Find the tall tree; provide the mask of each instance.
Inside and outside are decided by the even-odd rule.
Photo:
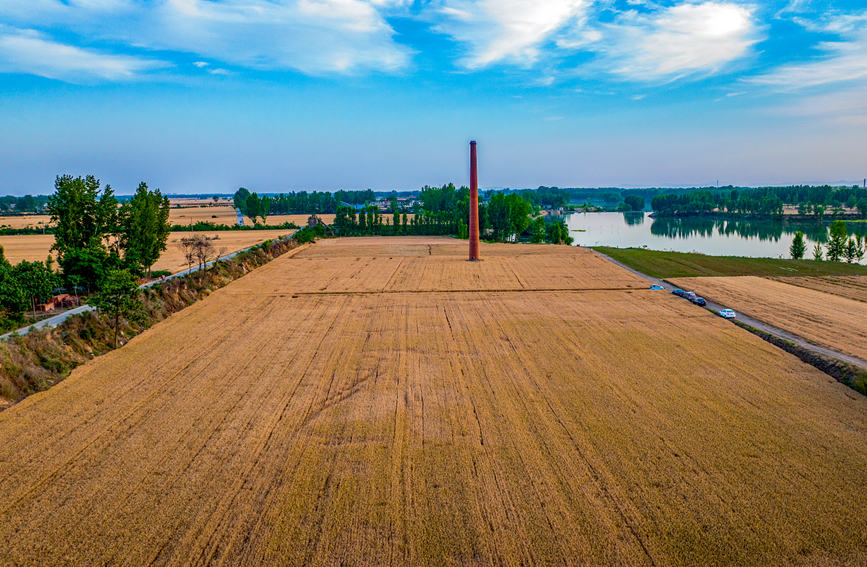
[[[22,291],[29,301],[31,309],[35,315],[36,304],[50,298],[57,283],[56,275],[42,262],[33,262],[23,261],[12,268],[12,276],[17,280]]]
[[[55,192],[48,200],[48,210],[55,227],[55,243],[52,248],[60,253],[61,259],[68,250],[86,248],[96,243],[104,244],[103,239],[109,235],[116,225],[117,203],[110,186],[106,186],[104,190],[100,191],[100,181],[92,176],[72,178],[69,174],[56,179]]]
[[[827,247],[827,256],[828,260],[836,262],[840,261],[846,254],[846,246],[848,238],[848,233],[845,221],[838,220],[833,222],[830,228],[830,235]]]
[[[127,270],[114,268],[107,272],[100,290],[90,298],[90,303],[96,307],[102,315],[106,316],[110,322],[113,330],[113,344],[116,349],[120,318],[137,318],[142,316],[143,306],[138,297],[138,286],[134,275]]]
[[[166,248],[170,230],[169,217],[169,199],[161,194],[159,190],[149,191],[146,183],[140,183],[134,196],[121,207],[119,215],[120,225],[120,246],[124,252],[124,258],[131,269],[137,272],[144,271],[149,276],[153,265]]]
[[[5,318],[11,315],[17,316],[27,309],[27,297],[18,279],[14,274],[12,265],[6,259],[1,245],[0,247],[0,311]]]
[[[266,219],[272,205],[272,198],[264,196],[259,199],[258,206],[257,214],[262,220],[263,225],[266,224]]]
[[[790,253],[792,258],[797,260],[802,259],[805,253],[806,249],[806,244],[804,239],[804,235],[802,231],[796,231],[793,241],[790,247]]]
[[[858,255],[858,244],[856,238],[852,237],[847,240],[844,252],[846,259],[848,263],[854,263]]]
[[[532,221],[531,228],[531,243],[540,243],[544,242],[547,234],[545,221],[544,217],[540,216]]]
[[[250,193],[248,189],[241,186],[235,193],[233,199],[233,203],[235,208],[241,212],[241,214],[248,216],[247,213],[247,198],[249,197]]]

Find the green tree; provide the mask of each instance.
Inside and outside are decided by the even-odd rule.
[[[49,198],[47,206],[51,219],[55,226],[55,241],[52,249],[58,252],[60,263],[65,277],[80,276],[90,288],[98,284],[98,280],[93,279],[93,270],[82,272],[77,271],[80,264],[77,260],[83,256],[94,258],[109,258],[106,242],[117,230],[117,202],[109,185],[100,191],[100,182],[93,175],[84,178],[65,175],[57,178],[55,184],[55,193]]]
[[[813,259],[816,261],[824,261],[824,255],[823,250],[821,245],[817,242],[814,246],[813,251]]]
[[[493,235],[495,240],[505,241],[509,235],[510,225],[510,219],[508,203],[503,193],[493,193],[487,206],[489,225],[493,231]]]
[[[856,261],[860,263],[864,259],[865,253],[865,241],[867,241],[867,236],[863,236],[859,237],[856,234],[853,238],[855,242],[855,248],[854,257]]]
[[[12,268],[12,276],[17,280],[21,290],[28,299],[35,317],[35,312],[36,304],[51,298],[54,288],[57,287],[57,276],[42,262],[33,262],[23,261]]]
[[[249,197],[250,193],[248,189],[244,187],[240,187],[235,193],[233,197],[233,203],[235,208],[240,211],[242,215],[249,216],[247,208],[247,198]]]
[[[545,241],[547,234],[546,229],[546,225],[544,217],[540,216],[533,220],[531,224],[531,243],[541,243]]]
[[[790,247],[790,253],[792,258],[798,260],[802,259],[806,251],[806,244],[804,239],[804,235],[802,231],[796,231],[793,241]]]
[[[844,252],[844,254],[848,263],[853,263],[856,259],[858,255],[858,246],[855,236],[847,240]]]
[[[845,221],[838,220],[833,222],[830,228],[830,235],[827,247],[827,256],[828,260],[836,262],[840,261],[846,254],[846,248],[848,237],[848,233]]]
[[[113,346],[117,349],[117,340],[121,318],[134,319],[141,319],[143,315],[143,306],[138,296],[138,285],[132,273],[127,269],[108,269],[100,290],[90,298],[90,303],[98,309],[99,313],[107,318],[113,330]]]
[[[18,316],[27,309],[28,299],[24,290],[15,274],[11,265],[5,258],[2,247],[0,245],[0,309],[4,318],[11,316]]]
[[[643,196],[637,195],[627,195],[624,199],[625,206],[625,210],[630,211],[642,211],[645,206],[645,200]]]
[[[243,213],[251,219],[254,225],[256,224],[256,220],[259,215],[260,205],[260,197],[255,193],[249,193],[246,199],[245,206]]]
[[[149,276],[153,265],[166,248],[170,230],[169,217],[169,197],[164,197],[159,190],[149,191],[146,183],[142,182],[133,197],[121,207],[119,215],[120,233],[120,246],[124,252],[124,258],[130,268],[137,272],[144,271]]]
[[[258,208],[257,214],[262,220],[263,225],[267,224],[266,220],[271,208],[272,202],[272,198],[264,196],[259,199]]]
[[[532,204],[517,193],[513,193],[506,196],[509,213],[509,223],[511,232],[516,235],[522,234],[529,226],[531,222],[530,215],[532,211]]]

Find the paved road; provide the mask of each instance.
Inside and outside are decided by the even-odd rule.
[[[795,344],[804,349],[819,355],[841,361],[867,370],[867,361],[812,343],[801,337],[785,330],[776,327],[738,312],[737,319],[743,323],[777,337]],[[594,249],[595,253],[618,266],[662,287],[669,292],[675,289],[674,285],[665,280],[652,277],[636,270]],[[716,314],[727,306],[708,301],[706,308]]]
[[[83,305],[48,318],[44,319],[29,326],[25,327],[0,335],[0,342],[4,341],[15,334],[22,336],[28,334],[32,331],[49,327],[53,328],[61,324],[72,316],[95,310],[95,308],[89,305]],[[258,244],[231,253],[206,263],[205,268],[212,266],[215,262],[227,260],[258,245]],[[175,273],[166,277],[165,281],[185,276],[199,270],[198,266]],[[141,290],[163,282],[163,280],[155,280],[139,286]],[[280,240],[293,237],[297,232],[297,230],[280,238]]]

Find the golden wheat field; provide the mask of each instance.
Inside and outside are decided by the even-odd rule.
[[[708,299],[769,324],[796,334],[808,340],[837,350],[867,360],[867,303],[835,294],[763,278],[750,276],[716,277],[684,278],[672,280],[676,285],[692,290]]]
[[[481,263],[465,263],[466,242],[433,238],[327,240],[277,259],[150,329],[122,348],[80,367],[65,381],[0,413],[0,564],[255,565],[441,566],[446,565],[864,565],[867,553],[867,398],[726,321],[665,294],[581,248],[483,244]]]
[[[44,261],[51,252],[51,248],[54,243],[54,235],[20,235],[10,236],[2,235],[0,238],[0,245],[3,249],[3,253],[6,259],[12,264],[16,264],[24,260],[31,261]]]
[[[839,296],[864,302],[867,302],[867,276],[807,276],[805,277],[775,277],[769,278],[779,282],[815,290]]]
[[[12,228],[17,229],[31,227],[36,228],[40,228],[51,226],[50,215],[43,215],[33,214],[31,215],[0,215],[0,228]]]
[[[152,269],[157,270],[166,270],[174,273],[188,267],[183,254],[178,245],[180,240],[193,234],[202,234],[211,239],[215,250],[219,255],[223,255],[283,236],[292,232],[285,230],[250,230],[246,231],[223,231],[190,233],[190,232],[171,232],[167,242],[167,248]]]
[[[173,273],[187,268],[186,261],[177,244],[182,238],[195,234],[203,234],[213,239],[215,250],[230,253],[287,234],[288,230],[268,230],[222,231],[194,233],[186,232],[170,232],[166,250],[154,266],[152,270],[167,270]],[[5,256],[13,265],[24,260],[33,261],[46,259],[54,242],[54,235],[18,235],[16,236],[0,236],[0,242]]]
[[[219,205],[215,206],[194,206],[170,208],[169,223],[173,225],[187,225],[199,222],[206,222],[231,226],[237,224],[237,215],[234,208],[230,205]],[[17,229],[30,227],[39,228],[51,226],[50,215],[37,215],[0,215],[0,228],[4,227]],[[292,215],[273,215],[266,217],[266,226],[276,226],[288,223],[293,223],[299,226],[306,226],[309,214],[294,214]],[[335,214],[320,214],[319,217],[328,224],[334,223]],[[244,221],[248,226],[253,224],[250,218],[245,216]]]

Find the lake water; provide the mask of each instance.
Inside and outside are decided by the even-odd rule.
[[[735,220],[700,218],[651,218],[649,213],[613,213],[574,213],[566,215],[565,220],[576,245],[586,246],[645,247],[655,250],[705,253],[703,254],[757,257],[790,258],[789,249],[796,231],[803,230],[807,243],[806,258],[812,258],[812,250],[815,242],[827,243],[829,223],[810,222],[800,223],[766,220],[739,219]],[[849,233],[867,234],[867,223],[848,223]]]

